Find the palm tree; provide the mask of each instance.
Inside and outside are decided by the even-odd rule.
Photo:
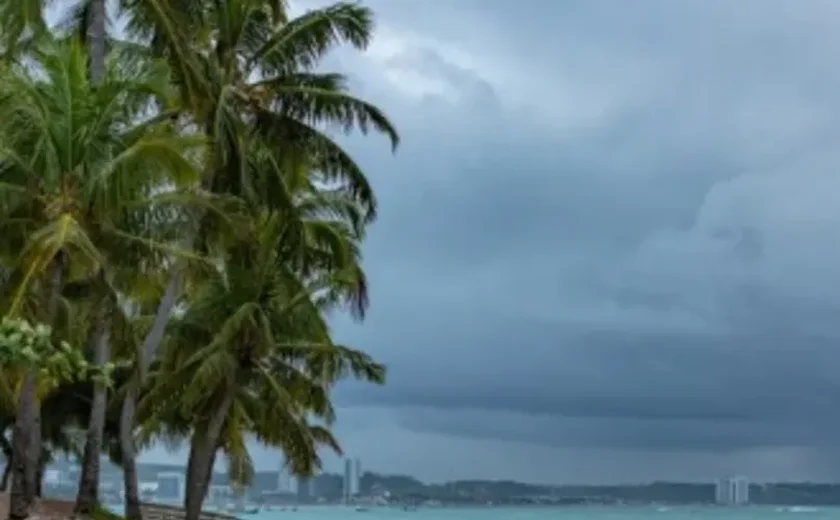
[[[372,38],[373,26],[371,10],[355,4],[341,3],[289,20],[281,0],[249,0],[173,2],[122,0],[130,34],[151,44],[151,48],[169,61],[187,119],[207,134],[209,142],[201,185],[212,193],[241,196],[254,187],[252,175],[275,176],[273,197],[261,201],[290,220],[300,220],[280,178],[289,165],[305,162],[317,176],[312,185],[327,186],[352,198],[362,210],[360,224],[371,222],[376,216],[376,198],[362,170],[329,134],[331,130],[367,132],[370,128],[387,136],[395,148],[399,140],[396,130],[378,108],[348,93],[346,78],[340,74],[316,72],[323,57],[335,46],[346,43],[363,50]],[[142,374],[154,359],[184,281],[182,265],[175,265],[172,271],[141,351],[140,370]],[[129,391],[123,406],[123,452],[125,457],[126,511],[128,518],[140,518],[136,476],[133,465],[136,398],[139,390]],[[208,250],[218,230],[205,219],[190,242],[200,250]],[[271,151],[261,162],[252,161],[248,151],[256,149]]]
[[[156,89],[153,81],[123,75],[126,70],[113,65],[99,84],[92,82],[87,73],[88,59],[77,41],[71,39],[61,42],[45,36],[31,51],[32,64],[5,67],[0,88],[0,117],[5,122],[0,135],[0,250],[20,252],[8,268],[11,273],[3,292],[6,315],[29,316],[52,326],[65,310],[61,295],[66,283],[94,279],[105,272],[117,251],[143,250],[158,252],[167,248],[165,237],[154,235],[155,227],[147,227],[138,235],[130,224],[154,206],[154,189],[167,184],[176,188],[191,187],[197,172],[183,151],[197,144],[194,138],[172,135],[168,129],[135,121]],[[23,375],[13,438],[13,487],[10,518],[25,518],[36,491],[35,479],[40,450],[39,405],[36,392],[38,375],[32,370]]]
[[[317,449],[322,444],[339,451],[338,443],[321,423],[328,425],[335,417],[328,395],[332,384],[349,373],[364,380],[382,383],[385,369],[364,353],[333,343],[325,319],[325,305],[334,301],[333,296],[355,285],[346,283],[357,271],[337,268],[302,279],[282,247],[286,221],[275,213],[259,211],[240,240],[226,251],[224,264],[196,289],[184,314],[172,320],[161,365],[141,409],[156,408],[159,419],[181,418],[181,436],[191,429],[185,507],[187,520],[197,520],[205,496],[217,450],[222,448],[232,463],[233,475],[240,481],[248,480],[250,464],[244,440],[248,432],[264,443],[279,448],[288,454],[294,473],[310,476],[319,464]],[[146,427],[159,429],[153,420]],[[312,250],[319,254],[319,243]]]
[[[82,465],[75,508],[75,513],[81,515],[90,515],[98,505],[99,472],[106,415],[107,397],[107,385],[103,382],[98,382],[94,387],[85,445],[82,460]],[[93,86],[98,86],[104,79],[106,72],[106,7],[105,0],[91,0],[86,6],[86,38],[90,81]],[[102,370],[110,360],[110,345],[112,322],[112,316],[118,306],[116,299],[107,297],[101,300],[99,312],[96,316],[96,324],[91,336],[94,365]],[[105,294],[111,294],[103,270],[96,281]]]

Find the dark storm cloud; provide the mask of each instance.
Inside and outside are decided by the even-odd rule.
[[[452,358],[447,366],[439,361],[414,359],[410,367],[393,366],[392,384],[381,393],[354,396],[358,401],[405,408],[402,423],[415,428],[485,436],[495,435],[561,446],[672,448],[714,450],[754,446],[781,445],[838,446],[836,405],[840,392],[835,369],[840,358],[833,341],[815,338],[651,336],[617,333],[593,333],[552,345],[534,345],[526,335],[517,341],[508,334],[499,339],[510,340],[507,360],[497,354],[501,350],[479,340],[489,354],[474,352],[474,361]],[[498,419],[512,413],[533,415],[529,421]],[[442,419],[434,420],[435,410],[444,411]],[[476,421],[474,413],[487,420]],[[549,335],[536,333],[537,338]]]
[[[519,8],[503,1],[418,3],[382,4],[384,47],[368,62],[344,61],[368,95],[380,101],[401,125],[405,145],[393,161],[377,142],[350,140],[350,146],[373,175],[383,207],[365,252],[375,305],[364,327],[336,324],[343,338],[380,356],[391,368],[389,385],[381,390],[343,385],[340,395],[343,404],[390,407],[401,426],[412,430],[560,447],[745,453],[766,448],[789,454],[801,448],[837,454],[840,349],[840,240],[840,154],[834,150],[840,138],[840,39],[836,38],[837,2],[742,1],[532,2]],[[814,467],[812,453],[800,464]]]
[[[458,414],[425,413],[416,409],[402,419],[402,424],[409,428],[421,431],[440,431],[465,437],[499,439],[566,448],[637,450],[652,452],[708,452],[729,454],[742,450],[761,448],[784,448],[794,445],[833,449],[837,445],[813,428],[800,423],[764,421],[722,421],[711,419],[675,419],[659,422],[638,418],[611,417],[607,419],[585,418],[569,421],[550,416],[531,416],[511,414],[484,414],[472,410]]]

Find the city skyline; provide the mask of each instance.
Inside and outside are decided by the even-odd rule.
[[[840,506],[840,484],[798,483],[751,484],[746,477],[731,477],[703,483],[659,482],[637,485],[595,485],[549,486],[510,481],[476,480],[435,484],[422,484],[408,476],[367,474],[365,487],[350,499],[343,490],[341,475],[321,474],[311,480],[318,484],[318,492],[292,495],[277,492],[277,470],[269,472],[257,472],[250,487],[233,489],[224,483],[224,476],[217,474],[209,489],[208,500],[217,505],[247,509],[249,503],[275,505],[361,503],[371,502],[394,505],[415,504],[417,500],[440,504],[484,504],[489,499],[500,505],[567,505],[588,504],[616,505],[717,504],[731,506],[746,504]],[[138,469],[142,475],[139,488],[146,501],[162,500],[167,503],[178,503],[182,498],[180,480],[185,469],[169,466],[140,464]],[[70,464],[58,464],[57,473],[45,483],[46,497],[67,497],[74,495],[79,474],[77,466]],[[112,504],[120,500],[122,476],[106,463],[100,488],[106,501]],[[350,475],[362,468],[356,460],[348,458]]]
[[[469,471],[469,467],[463,468],[453,478],[430,478],[420,473],[412,473],[408,471],[390,471],[387,465],[377,467],[365,465],[362,469],[362,474],[367,471],[385,475],[393,474],[410,476],[426,483],[438,483],[461,480],[512,480],[537,485],[642,485],[660,481],[696,483],[716,483],[720,478],[720,473],[712,473],[694,478],[681,478],[677,476],[664,474],[646,478],[642,477],[618,480],[604,479],[598,480],[572,479],[556,481],[546,480],[529,480],[525,478],[517,478],[504,472],[488,477]],[[147,452],[139,458],[141,463],[185,466],[186,458],[172,452],[171,446],[152,456]],[[327,473],[343,477],[345,473],[347,457],[333,457],[327,452],[324,457],[326,464],[318,474]],[[278,460],[279,454],[274,450],[263,449],[261,456],[262,464],[255,458],[255,470],[262,472],[278,473],[278,463],[266,464],[266,460]],[[802,482],[808,480],[792,476],[786,476],[782,473],[766,479],[747,477],[752,484],[787,482]],[[220,456],[216,472],[223,472],[222,465],[225,458]],[[813,482],[840,483],[840,478],[833,480],[817,480]]]
[[[531,486],[563,487],[588,486],[642,486],[655,485],[663,483],[674,484],[709,485],[717,489],[722,481],[741,481],[746,489],[776,485],[819,485],[840,486],[840,481],[804,481],[788,479],[781,479],[769,481],[755,480],[745,475],[736,475],[722,478],[718,477],[709,479],[697,480],[661,479],[619,483],[593,483],[580,481],[565,483],[559,483],[528,481],[518,481],[514,479],[492,479],[468,478],[460,481],[477,482],[481,481],[492,482],[506,481]],[[77,476],[80,469],[79,463],[71,460],[59,459],[47,466],[45,473],[45,483],[55,481],[59,474],[56,470],[61,470],[61,475],[66,479],[68,472]],[[363,468],[360,459],[358,467],[362,470],[361,475],[368,473],[379,477],[415,479],[425,485],[443,485],[460,480],[446,481],[425,481],[415,475],[385,472],[372,468]],[[186,466],[171,460],[167,462],[159,462],[139,461],[142,468],[155,467],[159,476],[167,476],[171,474],[181,474],[186,470]],[[256,473],[263,475],[273,475],[272,482],[277,483],[280,470],[276,467],[272,469],[257,469]],[[324,470],[316,473],[314,477],[325,476],[339,477],[343,479],[343,471],[334,471]],[[118,469],[103,457],[103,470],[106,474],[112,469]],[[217,465],[214,474],[224,476],[226,471]],[[76,484],[76,477],[64,483]],[[214,483],[211,487],[221,487]],[[346,457],[341,462],[348,461]],[[276,490],[276,485],[271,490]]]

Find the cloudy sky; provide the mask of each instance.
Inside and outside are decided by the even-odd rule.
[[[349,138],[346,144],[368,171],[381,198],[381,215],[366,246],[366,266],[372,280],[372,310],[363,326],[339,318],[334,325],[341,338],[380,357],[390,367],[388,386],[379,390],[348,384],[339,387],[339,433],[347,452],[373,471],[410,473],[427,480],[479,477],[562,483],[706,479],[737,472],[755,479],[840,479],[840,239],[840,39],[837,35],[840,4],[833,0],[636,0],[528,0],[377,0],[368,3],[379,12],[379,36],[367,54],[336,53],[329,65],[352,76],[357,92],[385,107],[401,129],[404,143],[395,157],[381,138]],[[261,469],[276,467],[278,454],[255,447]],[[148,459],[175,457],[154,449]]]

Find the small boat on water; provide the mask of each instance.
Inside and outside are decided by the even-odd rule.
[[[355,511],[360,512],[365,512],[369,510],[365,507],[361,506],[357,506],[355,509]]]

